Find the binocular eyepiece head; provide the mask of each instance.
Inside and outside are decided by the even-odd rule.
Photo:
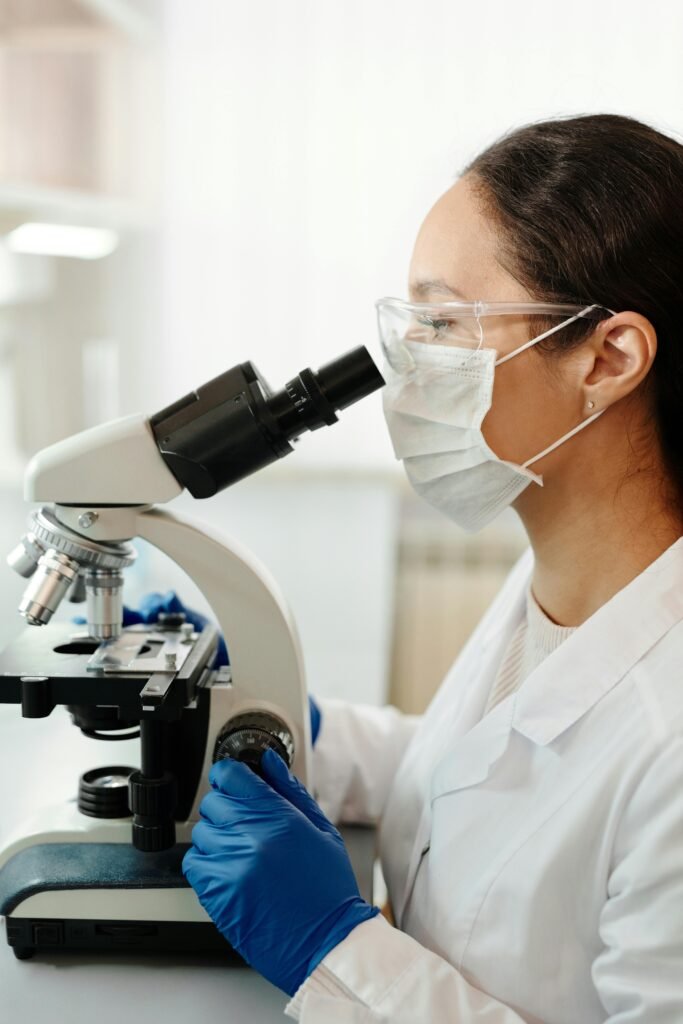
[[[382,387],[385,382],[366,348],[359,347],[323,366],[316,372],[308,368],[301,371],[278,392],[273,392],[251,362],[239,364],[155,415],[150,420],[159,451],[176,479],[196,498],[207,498],[293,451],[291,442],[302,434],[336,422],[338,412]]]

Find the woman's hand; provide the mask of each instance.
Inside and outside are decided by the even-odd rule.
[[[341,836],[276,752],[267,749],[261,760],[262,779],[244,764],[226,758],[213,765],[209,777],[213,791],[206,795],[199,808],[202,821],[193,828],[193,845],[184,858],[183,871],[207,912],[225,937],[253,968],[292,996],[318,963],[359,924],[379,912],[362,899]]]

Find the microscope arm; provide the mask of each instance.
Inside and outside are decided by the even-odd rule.
[[[293,770],[304,783],[311,778],[309,761],[310,727],[302,656],[295,623],[276,585],[267,572],[246,550],[202,523],[200,528],[188,518],[161,509],[149,509],[138,514],[136,534],[166,554],[194,580],[200,584],[203,595],[209,603],[227,643],[236,702],[234,713],[253,708],[271,709],[283,718],[291,729],[295,747]]]

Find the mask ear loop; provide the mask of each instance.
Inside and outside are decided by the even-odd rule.
[[[606,410],[603,409],[596,412],[542,451],[538,454],[521,464],[523,468],[527,469],[534,463],[538,461],[567,441],[593,422],[603,414]]]
[[[601,416],[607,410],[603,409],[593,414],[539,453],[521,464],[522,469],[527,469],[534,463],[540,460],[563,444]],[[613,311],[598,304],[592,304],[582,310],[574,316],[526,343],[514,351],[498,360],[495,364],[497,366],[552,334],[583,316],[594,308],[604,308],[613,315],[617,315]]]

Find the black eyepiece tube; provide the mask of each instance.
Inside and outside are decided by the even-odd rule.
[[[359,347],[320,368],[317,372],[307,369],[303,370],[287,384],[285,388],[268,399],[268,406],[283,434],[289,439],[297,438],[304,430],[314,430],[325,425],[332,425],[337,419],[336,412],[349,406],[383,386],[385,382],[365,347]]]
[[[160,453],[178,482],[198,498],[208,497],[293,451],[291,442],[305,432],[336,423],[337,413],[382,387],[385,382],[367,350],[360,346],[313,372],[310,368],[303,370],[280,391],[274,394],[251,362],[239,364],[151,417],[150,422]]]
[[[342,410],[362,399],[384,385],[384,380],[365,347],[359,347],[332,361],[319,369],[316,375],[318,384],[332,406],[337,410]]]

